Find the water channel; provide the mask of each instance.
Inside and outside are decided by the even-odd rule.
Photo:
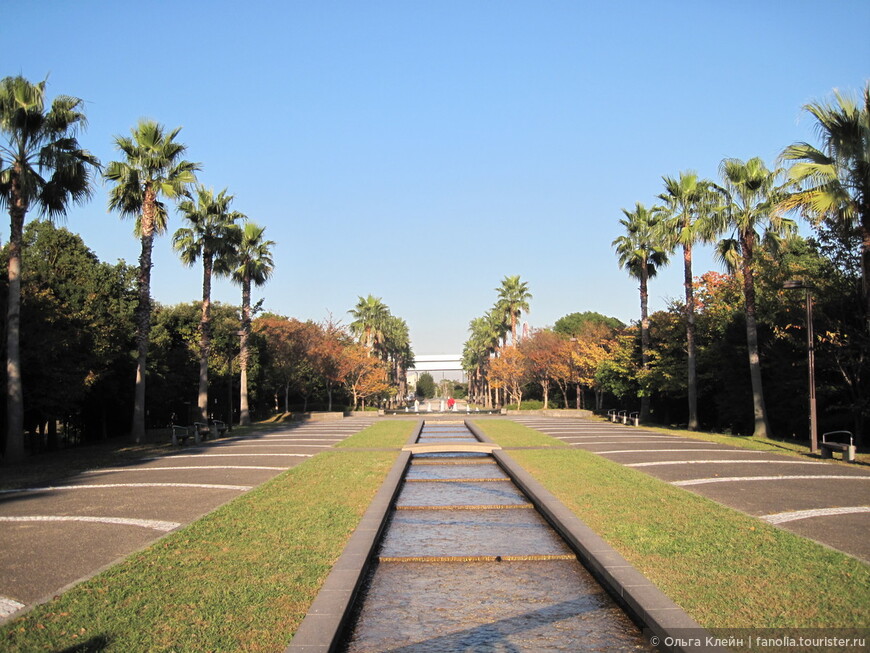
[[[557,533],[549,526],[489,453],[414,453],[406,475],[356,611],[343,650],[349,653],[373,652],[540,651],[651,651],[639,630],[581,564]],[[424,424],[417,443],[446,444],[478,441],[462,423],[433,422]]]

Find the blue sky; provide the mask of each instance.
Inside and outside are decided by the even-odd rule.
[[[48,95],[69,94],[85,99],[90,128],[79,140],[105,163],[116,158],[112,136],[127,133],[144,116],[181,130],[191,160],[202,162],[201,183],[236,195],[234,207],[262,225],[277,244],[275,277],[260,291],[268,310],[302,319],[344,319],[359,296],[374,294],[408,322],[416,354],[461,352],[469,321],[492,306],[501,277],[519,274],[533,293],[529,325],[542,328],[571,312],[593,310],[630,322],[640,313],[636,284],[618,267],[610,244],[620,233],[621,208],[654,203],[664,176],[690,169],[715,179],[721,158],[761,156],[770,164],[786,144],[815,138],[803,104],[830,96],[833,88],[858,92],[870,78],[870,3],[865,0],[717,2],[412,1],[156,2],[0,0],[0,76],[23,74],[34,82],[48,76]],[[129,223],[106,211],[106,186],[99,186],[90,204],[70,210],[65,226],[81,235],[102,260],[136,262],[140,250]],[[200,299],[202,270],[182,267],[165,236],[156,243],[152,294],[166,304]],[[651,308],[656,311],[681,294],[681,265],[672,263],[651,285]],[[218,280],[213,298],[239,304],[238,288]],[[697,256],[696,275],[718,267],[707,250]],[[8,220],[0,220],[0,238],[8,238]],[[183,224],[175,215],[170,232]]]

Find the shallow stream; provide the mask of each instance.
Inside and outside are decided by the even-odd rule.
[[[635,625],[584,568],[561,538],[543,519],[490,455],[473,453],[414,454],[380,547],[377,564],[372,568],[344,648],[347,652],[568,651],[651,651]],[[424,425],[418,443],[478,442],[464,424],[434,423]]]

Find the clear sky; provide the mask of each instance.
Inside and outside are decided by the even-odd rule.
[[[814,140],[810,118],[800,109],[807,102],[830,97],[833,88],[858,92],[870,78],[870,3],[866,0],[598,1],[258,1],[0,1],[0,76],[22,74],[35,82],[48,76],[48,95],[67,94],[85,98],[89,129],[79,140],[105,163],[116,158],[112,136],[126,134],[142,116],[181,130],[189,159],[202,163],[201,183],[236,195],[233,207],[264,226],[276,244],[276,275],[260,292],[268,310],[302,319],[347,318],[358,297],[373,293],[408,322],[416,354],[459,353],[467,336],[468,322],[492,307],[501,278],[519,273],[533,293],[529,325],[542,328],[571,312],[593,310],[628,321],[640,314],[636,283],[618,268],[610,242],[620,234],[621,209],[654,202],[665,176],[691,169],[715,178],[721,158],[762,156],[770,165],[783,147],[797,140]],[[71,210],[66,222],[104,261],[136,263],[139,251],[130,223],[106,212],[106,186],[100,186],[88,206]],[[166,235],[156,242],[152,294],[163,304],[194,301],[201,297],[201,269],[181,266]],[[679,260],[652,282],[651,310],[682,294]],[[215,283],[214,299],[239,304],[240,292],[226,281]],[[695,274],[718,268],[708,252],[700,253]],[[0,238],[8,239],[8,220],[0,220]],[[183,223],[174,215],[170,232]]]

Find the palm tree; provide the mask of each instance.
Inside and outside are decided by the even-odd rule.
[[[359,342],[367,349],[370,356],[374,349],[383,339],[383,331],[387,319],[390,314],[388,307],[378,298],[369,295],[365,298],[359,297],[357,305],[349,311],[355,321],[350,324],[351,331],[359,338]]]
[[[196,200],[185,200],[178,205],[190,226],[179,228],[173,236],[172,243],[185,266],[193,266],[201,257],[203,265],[203,277],[200,334],[200,362],[198,404],[201,420],[206,424],[208,419],[208,367],[210,352],[210,308],[211,282],[214,275],[228,276],[231,270],[230,262],[241,239],[241,230],[235,221],[245,219],[245,215],[228,210],[233,198],[225,188],[216,195],[213,190],[199,185],[196,189]]]
[[[248,345],[251,328],[251,284],[259,287],[265,284],[274,270],[274,266],[271,251],[276,242],[264,238],[265,227],[261,227],[251,222],[246,222],[242,231],[241,240],[237,248],[232,275],[233,281],[242,287],[242,327],[240,337],[240,425],[244,426],[250,424],[248,401],[248,383],[247,374],[249,358]]]
[[[747,342],[754,411],[754,435],[760,437],[770,437],[770,431],[764,398],[758,341],[754,273],[755,250],[759,246],[766,246],[775,250],[781,238],[795,232],[796,228],[794,221],[775,214],[774,209],[783,197],[783,187],[777,183],[781,170],[769,171],[760,158],[756,157],[745,162],[734,158],[724,159],[719,167],[723,183],[723,190],[728,201],[721,214],[724,219],[722,227],[733,230],[733,236],[719,242],[717,249],[718,256],[732,271],[739,269],[742,276]]]
[[[857,225],[862,244],[862,279],[864,316],[870,332],[870,83],[867,84],[860,102],[835,91],[836,103],[816,102],[803,107],[817,120],[816,130],[821,141],[821,149],[801,141],[784,149],[781,159],[795,162],[788,171],[790,180],[801,185],[801,190],[789,196],[779,207],[784,210],[800,208],[807,217],[816,222],[827,220],[851,228]]]
[[[124,155],[124,161],[111,161],[104,174],[106,179],[116,184],[109,192],[109,208],[120,212],[123,217],[133,217],[136,221],[134,233],[141,241],[141,252],[139,260],[138,283],[139,302],[136,311],[137,339],[137,365],[132,436],[135,442],[140,442],[145,432],[145,381],[151,312],[150,284],[154,236],[165,232],[167,219],[166,207],[159,199],[161,195],[173,199],[185,193],[188,185],[196,181],[195,172],[200,168],[199,164],[183,160],[186,146],[176,141],[180,127],[166,133],[163,126],[153,121],[142,119],[135,129],[131,129],[131,137],[115,136],[115,146]]]
[[[520,281],[520,275],[505,276],[497,290],[499,294],[496,309],[503,312],[510,327],[513,345],[517,344],[516,326],[521,313],[529,311],[529,301],[533,296],[528,290],[528,283]]]
[[[712,236],[704,219],[710,211],[712,193],[709,182],[698,178],[694,171],[681,172],[678,179],[663,177],[665,192],[658,197],[666,202],[670,214],[670,218],[664,228],[669,235],[668,251],[672,251],[682,245],[684,265],[685,313],[687,340],[688,393],[688,430],[697,430],[698,426],[695,320],[695,308],[692,266],[693,245],[697,242],[710,240]]]
[[[92,170],[99,168],[99,161],[80,146],[76,136],[78,129],[87,126],[81,100],[70,96],[57,96],[46,112],[45,81],[33,85],[21,76],[4,78],[0,83],[0,132],[3,136],[0,146],[0,205],[8,208],[10,216],[7,321],[7,433],[5,455],[7,461],[19,460],[24,457],[23,392],[21,378],[20,331],[21,251],[25,216],[30,208],[37,207],[41,214],[51,219],[64,215],[70,203],[82,203],[91,196]]]
[[[649,367],[649,351],[648,280],[656,275],[658,268],[669,263],[661,225],[666,216],[661,207],[646,208],[641,203],[637,203],[634,211],[621,210],[626,217],[619,222],[626,229],[626,234],[618,237],[611,243],[616,250],[620,267],[626,269],[631,276],[639,280],[640,284],[641,318],[641,350],[642,366],[645,372]],[[640,420],[648,420],[650,411],[650,398],[645,392],[641,397]]]

